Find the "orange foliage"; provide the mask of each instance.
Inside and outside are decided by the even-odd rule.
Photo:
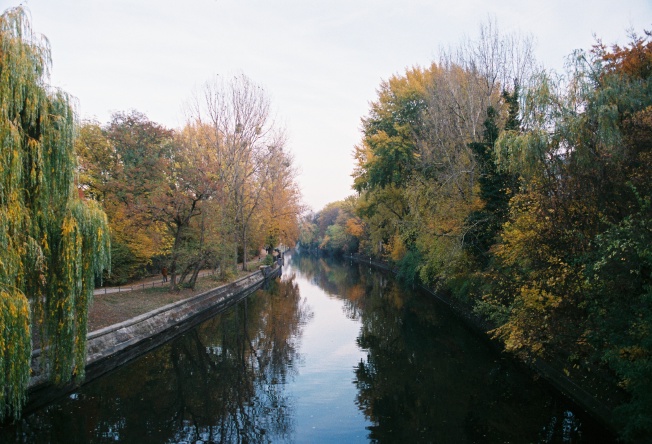
[[[638,78],[646,78],[652,75],[652,31],[644,31],[645,37],[640,37],[635,34],[630,35],[632,40],[628,46],[624,47],[617,45],[613,45],[609,53],[603,43],[599,41],[593,48],[593,53],[595,54],[606,63],[606,72],[611,73],[615,72],[624,74]]]
[[[358,218],[349,218],[346,222],[346,233],[359,238],[363,237],[365,232],[364,229],[364,223]]]

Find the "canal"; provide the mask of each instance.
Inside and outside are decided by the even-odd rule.
[[[608,433],[580,409],[488,347],[486,341],[472,333],[444,306],[429,296],[401,287],[389,276],[365,266],[296,255],[287,257],[282,279],[162,346],[97,379],[41,409],[27,413],[20,422],[0,428],[0,443],[188,443],[257,442],[340,443],[370,442],[387,443],[582,443],[613,442]]]

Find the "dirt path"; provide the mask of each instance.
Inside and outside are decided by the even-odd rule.
[[[159,288],[163,288],[169,285],[169,281],[164,283],[162,276],[154,276],[137,281],[123,286],[111,287],[106,287],[96,288],[93,295],[97,295],[113,293],[120,293],[159,287]],[[212,274],[211,270],[204,270],[199,273],[198,278],[199,278]]]

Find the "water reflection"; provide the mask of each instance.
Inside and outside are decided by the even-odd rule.
[[[467,330],[448,309],[427,296],[402,288],[392,279],[365,266],[345,267],[330,261],[299,257],[294,262],[301,272],[332,295],[344,299],[344,309],[348,317],[360,317],[361,329],[356,343],[368,354],[355,369],[355,385],[358,391],[357,404],[372,424],[368,429],[371,442],[501,443],[505,442],[574,443],[612,442],[610,435],[590,418],[577,413],[577,408],[488,348],[487,343]]]
[[[88,384],[66,399],[28,416],[13,426],[0,429],[0,442],[47,442],[76,443],[116,441],[129,442],[267,442],[288,440],[293,428],[293,404],[284,393],[284,384],[292,375],[300,358],[298,344],[301,328],[311,317],[293,278],[286,278],[265,292],[260,292],[228,311],[213,318],[175,340],[101,379]]]
[[[312,442],[565,443],[613,442],[608,433],[576,408],[487,347],[486,343],[467,330],[451,313],[432,298],[400,287],[392,278],[369,268],[299,255],[288,258],[283,280],[260,292],[152,352],[89,384],[65,398],[29,415],[15,425],[0,427],[0,443],[84,443],[123,442],[132,443]]]
[[[367,290],[367,282],[361,274],[361,268],[356,265],[344,263],[323,257],[315,257],[308,254],[293,254],[291,258],[291,265],[299,271],[301,276],[320,288],[330,296],[340,300],[344,303],[343,310],[347,318],[355,320],[360,318]],[[379,278],[381,281],[385,278],[379,274]]]

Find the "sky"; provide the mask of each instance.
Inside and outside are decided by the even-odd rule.
[[[464,38],[476,38],[481,24],[494,19],[502,32],[530,35],[534,38],[537,59],[547,68],[561,71],[566,57],[575,49],[589,49],[597,36],[607,43],[627,44],[627,30],[642,34],[645,29],[652,30],[652,0],[562,0],[412,0],[174,0],[0,0],[2,10],[22,4],[29,11],[33,31],[44,35],[50,42],[53,62],[50,83],[76,97],[79,117],[107,123],[114,112],[136,110],[145,114],[151,120],[170,128],[181,128],[185,121],[184,108],[194,92],[216,76],[228,78],[242,73],[264,89],[271,100],[277,126],[285,128],[299,174],[298,179],[305,204],[315,211],[352,194],[353,148],[361,140],[360,121],[367,114],[381,82],[414,66],[427,66],[438,59],[442,50],[457,46]]]

